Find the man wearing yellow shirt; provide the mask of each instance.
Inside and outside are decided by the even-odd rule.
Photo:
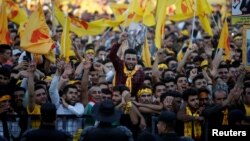
[[[28,102],[27,111],[28,115],[41,115],[40,109],[42,104],[47,102],[48,96],[47,98],[46,89],[45,91],[44,87],[38,85],[34,87],[34,73],[36,69],[36,67],[34,63],[31,63],[28,70],[28,94],[29,92]],[[40,125],[39,116],[37,120],[36,116],[34,120],[32,120],[32,127],[34,128],[38,128]]]

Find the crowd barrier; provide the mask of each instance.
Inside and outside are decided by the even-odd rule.
[[[17,137],[21,135],[21,132],[23,132],[28,129],[34,129],[39,128],[40,124],[40,116],[36,115],[28,116],[21,116],[23,117],[16,115],[7,115],[5,119],[6,119],[9,131],[10,136],[15,137]],[[65,131],[73,135],[77,132],[78,129],[84,129],[85,125],[85,119],[90,118],[92,118],[91,115],[84,115],[80,117],[79,117],[72,115],[57,115],[56,123],[56,127],[57,129]],[[151,125],[147,125],[151,130],[152,133],[155,134],[157,133],[156,122],[157,124],[158,117],[154,116],[152,116],[151,121]],[[0,135],[4,136],[3,135],[3,121],[4,120],[0,119]]]

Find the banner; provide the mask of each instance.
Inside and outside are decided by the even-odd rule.
[[[250,24],[250,0],[232,0],[232,24]]]

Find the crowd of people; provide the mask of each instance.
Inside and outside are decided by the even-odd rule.
[[[250,125],[250,73],[245,69],[242,58],[243,25],[230,25],[230,16],[225,19],[229,22],[230,44],[230,57],[226,57],[225,51],[217,48],[221,30],[218,26],[221,16],[220,11],[214,11],[215,23],[211,23],[214,36],[210,36],[205,33],[197,19],[195,21],[195,30],[191,19],[181,22],[166,22],[164,38],[160,49],[156,48],[154,42],[154,27],[148,27],[146,37],[148,41],[151,55],[151,65],[146,64],[141,57],[142,44],[135,48],[129,47],[129,33],[118,28],[106,30],[105,35],[79,37],[71,32],[72,48],[74,53],[68,62],[60,56],[60,44],[63,28],[59,24],[55,29],[53,39],[56,45],[55,49],[56,62],[51,62],[42,55],[35,55],[22,49],[17,24],[10,22],[8,26],[11,40],[11,44],[0,44],[0,135],[10,141],[23,140],[45,140],[50,139],[92,141],[101,139],[130,141],[179,139],[183,140],[208,141],[208,130],[224,125]],[[72,115],[75,117],[65,120],[56,117],[62,115]],[[41,116],[41,120],[28,120],[28,116]],[[93,19],[95,15],[86,14],[84,18]],[[46,16],[47,24],[51,23],[51,19]],[[45,11],[45,15],[51,15],[49,11]],[[155,117],[157,122],[152,126]]]

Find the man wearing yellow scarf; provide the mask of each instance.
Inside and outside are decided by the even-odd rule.
[[[190,88],[188,89],[186,89],[183,93],[183,99],[185,104],[184,105],[178,113],[178,114],[177,118],[183,122],[184,124],[183,134],[184,136],[193,138],[196,141],[201,141],[202,129],[202,124],[204,119],[200,114],[200,109],[198,96],[198,92],[196,89]]]
[[[212,96],[213,98],[213,104],[208,105],[202,112],[202,114],[206,119],[206,125],[208,125],[207,129],[210,130],[217,127],[224,125],[228,125],[228,116],[231,110],[236,108],[236,104],[235,106],[236,100],[238,103],[239,98],[241,95],[243,90],[240,88],[236,87],[231,90],[230,91],[229,95],[226,89],[225,91],[225,88],[220,88],[218,87],[214,92]]]
[[[142,85],[144,80],[144,73],[142,70],[138,69],[135,67],[137,63],[137,51],[131,48],[126,49],[124,53],[124,61],[120,59],[121,58],[117,56],[118,49],[120,48],[122,42],[126,40],[128,36],[127,33],[122,33],[117,43],[115,43],[112,47],[109,55],[108,56],[112,62],[114,66],[116,73],[115,77],[114,78],[114,85],[125,84],[130,90],[132,98],[136,96],[138,91]]]

